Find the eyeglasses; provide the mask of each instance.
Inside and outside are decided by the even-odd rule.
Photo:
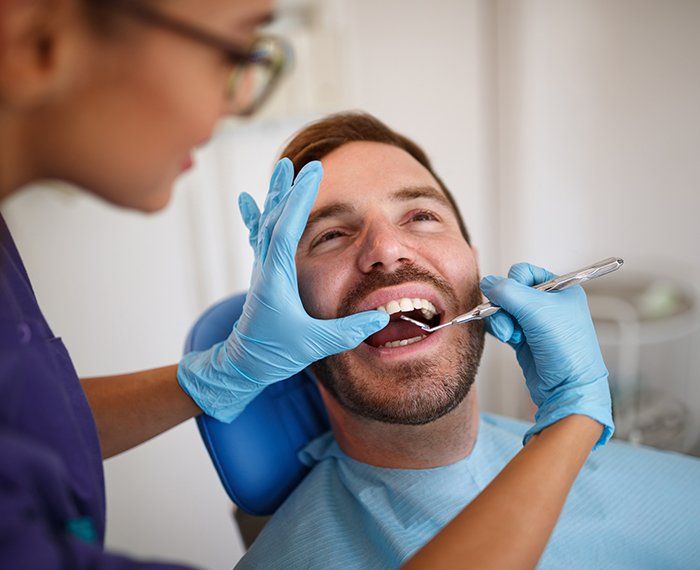
[[[278,85],[284,71],[288,69],[293,59],[293,53],[290,45],[282,39],[271,35],[259,35],[247,50],[225,39],[150,7],[146,2],[135,0],[119,0],[108,3],[124,13],[136,17],[147,24],[156,26],[216,49],[222,51],[233,67],[231,74],[227,81],[225,93],[230,114],[240,116],[250,116],[260,109]]]

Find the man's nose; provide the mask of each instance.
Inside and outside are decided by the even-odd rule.
[[[411,247],[402,238],[400,231],[385,222],[374,222],[368,229],[364,239],[361,244],[358,259],[358,265],[360,270],[365,273],[375,270],[382,270],[386,272],[393,272],[402,265],[414,261],[414,253]]]

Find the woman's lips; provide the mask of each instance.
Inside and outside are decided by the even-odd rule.
[[[181,172],[184,172],[192,168],[194,164],[194,160],[193,160],[192,156],[188,156],[183,162],[181,166]]]

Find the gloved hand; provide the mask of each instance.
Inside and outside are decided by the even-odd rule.
[[[245,406],[269,384],[286,379],[318,360],[355,347],[366,338],[387,325],[390,316],[380,311],[368,311],[337,319],[323,320],[312,318],[306,312],[299,297],[295,259],[296,249],[315,199],[322,176],[321,164],[317,161],[307,164],[294,180],[293,164],[287,159],[282,159],[274,169],[262,216],[252,197],[243,192],[238,200],[244,221],[250,232],[249,241],[256,253],[250,286],[241,314],[228,339],[206,351],[187,354],[181,361],[178,370],[179,383],[205,413],[221,421],[230,422],[242,412]]]
[[[533,401],[538,407],[535,417],[535,425],[525,435],[524,444],[533,435],[566,416],[577,414],[588,416],[605,426],[603,432],[594,449],[606,443],[614,432],[607,369],[602,357],[583,289],[579,285],[555,292],[541,292],[531,287],[555,277],[551,272],[527,263],[520,263],[511,267],[508,279],[495,276],[484,277],[480,285],[486,298],[503,309],[486,320],[487,329],[491,334],[514,348]]]

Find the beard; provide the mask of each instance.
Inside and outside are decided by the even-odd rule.
[[[482,320],[453,327],[452,334],[438,354],[415,359],[415,361],[383,365],[380,370],[373,369],[350,351],[328,357],[311,365],[311,369],[320,383],[347,410],[361,417],[391,424],[422,425],[437,420],[457,407],[468,394],[475,379],[484,346],[484,328]],[[446,281],[421,268],[406,264],[391,274],[373,272],[345,296],[339,307],[339,317],[355,313],[358,303],[374,290],[407,282],[427,282],[442,293],[447,303],[446,310],[453,314],[464,312],[479,304],[482,299],[477,278],[472,286],[460,298]]]

